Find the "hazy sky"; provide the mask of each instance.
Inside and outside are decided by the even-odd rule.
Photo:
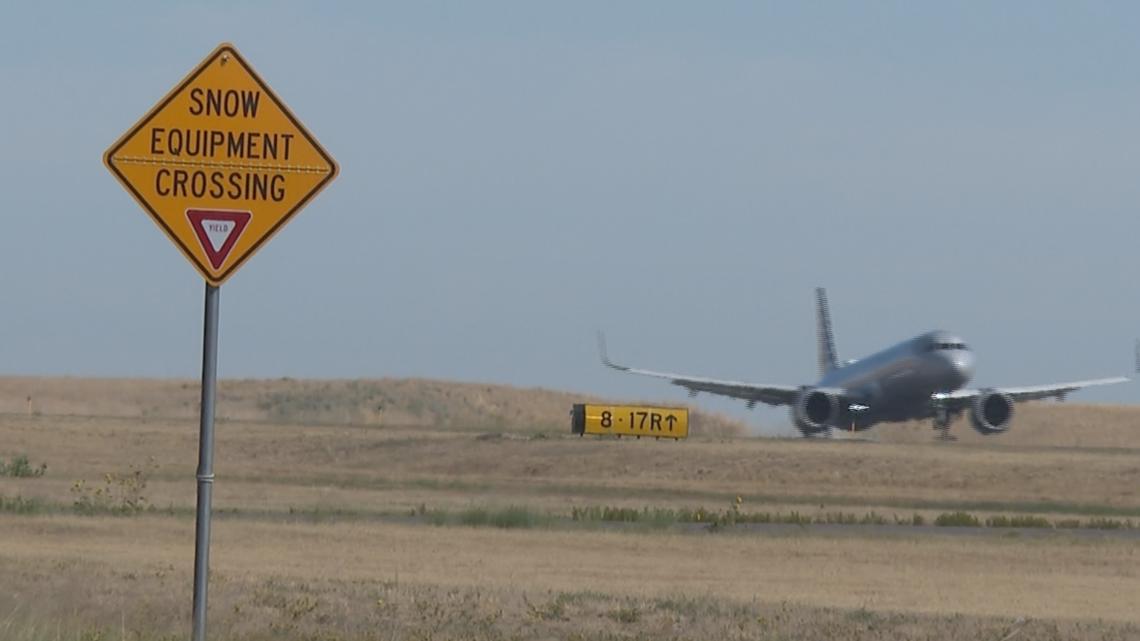
[[[196,272],[100,163],[103,151],[220,42],[231,40],[339,162],[342,175],[222,288],[220,374],[227,377],[434,377],[572,389],[618,397],[682,400],[684,390],[602,369],[596,360],[593,331],[607,329],[613,357],[647,367],[756,382],[801,383],[814,378],[813,286],[829,287],[841,358],[857,357],[932,327],[958,331],[979,353],[979,385],[1032,384],[1128,373],[1140,315],[1137,205],[1140,195],[1140,9],[1133,3],[706,3],[656,2],[366,3],[12,3],[0,10],[0,271],[6,303],[0,316],[0,373],[191,377],[200,371],[202,283]],[[1081,400],[1135,402],[1134,384],[1078,394]],[[780,423],[784,414],[757,413],[753,423]],[[699,405],[716,409],[741,406],[702,398]]]

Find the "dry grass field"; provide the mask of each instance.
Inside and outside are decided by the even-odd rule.
[[[1047,404],[1025,406],[1010,435],[937,444],[915,426],[881,427],[878,442],[759,439],[730,436],[740,425],[711,415],[705,435],[684,442],[586,439],[569,436],[566,412],[574,397],[556,392],[425,381],[224,381],[218,429],[211,608],[211,639],[362,639],[1140,639],[1140,428],[1140,410]],[[186,639],[188,627],[197,437],[195,384],[179,382],[0,378],[0,640]],[[939,527],[939,517],[960,512],[977,519],[1016,518],[1045,527]],[[606,510],[645,517],[633,523],[578,518]],[[794,521],[795,525],[742,525],[747,519]],[[836,519],[867,522],[840,527],[812,522]],[[701,522],[679,517],[701,511]]]
[[[567,427],[570,404],[598,399],[538,388],[525,389],[493,384],[446,382],[418,379],[344,380],[310,381],[286,378],[270,380],[224,380],[219,383],[218,419],[284,423],[389,426],[426,426],[456,429],[508,429],[516,431],[560,431]],[[196,381],[167,380],[0,377],[0,414],[31,414],[152,418],[197,418],[200,389]],[[743,434],[744,424],[723,416],[694,410],[692,420],[694,432],[721,435]]]
[[[961,441],[969,443],[992,443],[1007,446],[1047,446],[1067,448],[1140,448],[1140,409],[1129,406],[1110,406],[1046,401],[1036,403],[1020,404],[1015,407],[1012,427],[1007,433],[996,437],[984,436],[971,429],[967,418],[960,418],[951,429]],[[929,422],[890,425],[876,432],[881,439],[892,442],[928,442],[933,432]]]
[[[1136,544],[1112,540],[1090,542],[892,538],[882,540],[861,536],[767,536],[492,529],[370,523],[266,523],[223,518],[215,525],[212,623],[220,638],[754,638],[770,632],[773,638],[994,638],[1023,620],[1041,631],[1066,630],[1065,639],[1135,638]],[[52,632],[54,626],[106,631],[106,638],[175,637],[185,627],[193,529],[190,520],[155,517],[19,517],[4,518],[0,534],[6,542],[0,567],[8,581],[1,602],[13,629]]]

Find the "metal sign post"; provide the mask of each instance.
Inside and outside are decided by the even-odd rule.
[[[201,388],[199,457],[197,472],[197,495],[192,623],[193,627],[192,640],[197,641],[206,641],[207,599],[212,493],[214,478],[213,468],[214,428],[216,398],[219,304],[220,288],[207,283],[205,287],[205,302]]]

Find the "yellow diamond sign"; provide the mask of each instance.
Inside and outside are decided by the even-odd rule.
[[[230,43],[221,44],[104,154],[104,163],[209,282],[219,286],[313,197],[336,177],[339,167]]]

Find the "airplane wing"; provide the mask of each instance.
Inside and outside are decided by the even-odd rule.
[[[768,385],[712,379],[636,368],[614,363],[608,357],[604,337],[600,332],[598,338],[599,351],[602,363],[609,368],[624,372],[669,380],[672,384],[686,388],[691,396],[704,392],[748,401],[750,407],[759,402],[775,406],[793,404],[801,387],[788,385]],[[832,390],[837,393],[843,390]]]
[[[1033,386],[994,388],[985,390],[977,389],[964,389],[944,394],[935,394],[936,399],[949,401],[955,405],[965,405],[974,398],[985,392],[997,392],[1007,395],[1017,402],[1050,398],[1064,400],[1065,396],[1074,391],[1089,387],[1122,383],[1130,380],[1125,377],[1111,377],[1107,378]]]

